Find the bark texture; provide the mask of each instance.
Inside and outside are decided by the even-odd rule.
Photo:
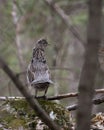
[[[89,0],[88,4],[89,8],[89,12],[88,13],[89,17],[88,24],[87,37],[87,41],[85,53],[85,59],[82,70],[79,85],[79,97],[78,106],[79,104],[77,115],[77,130],[90,130],[90,122],[92,106],[92,100],[94,93],[94,87],[96,75],[98,71],[98,54],[99,46],[101,42],[101,18],[102,14],[101,12],[102,0]]]

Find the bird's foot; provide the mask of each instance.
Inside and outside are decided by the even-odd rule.
[[[44,96],[35,96],[35,98],[40,99],[44,99],[45,100],[47,98],[46,95],[42,95]]]
[[[48,96],[44,95],[42,97],[44,100],[48,98],[46,97]]]

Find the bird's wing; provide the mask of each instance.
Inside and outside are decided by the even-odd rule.
[[[31,83],[34,79],[34,74],[31,69],[31,64],[29,64],[27,71],[27,79],[28,83]]]

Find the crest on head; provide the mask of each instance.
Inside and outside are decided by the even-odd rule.
[[[48,44],[47,40],[45,38],[41,38],[41,39],[37,41],[35,47],[33,49],[33,57],[35,55],[37,50],[39,49],[43,51],[44,51]]]
[[[39,40],[38,39],[37,44],[42,45],[48,45],[48,43],[46,39],[43,38]]]
[[[35,48],[39,48],[44,50],[48,45],[48,43],[46,39],[44,38],[39,39],[36,43],[36,45],[33,49],[34,51]]]

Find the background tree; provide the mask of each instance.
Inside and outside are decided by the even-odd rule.
[[[81,130],[85,129],[86,130],[90,130],[90,123],[92,107],[92,100],[94,96],[94,95],[96,76],[99,68],[98,63],[98,54],[99,48],[101,41],[102,34],[101,33],[101,27],[102,9],[102,1],[97,0],[93,1],[94,0],[89,0],[88,4],[89,6],[89,18],[88,22],[87,37],[87,42],[85,50],[85,60],[83,66],[79,83],[79,96],[78,105],[77,120],[77,130]]]

